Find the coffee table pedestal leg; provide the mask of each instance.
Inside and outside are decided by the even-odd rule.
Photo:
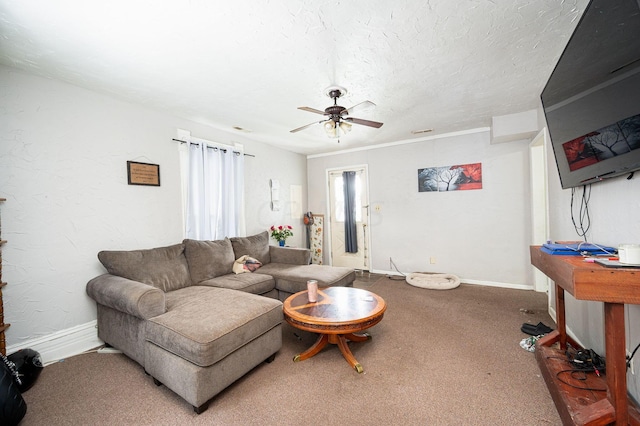
[[[357,361],[350,350],[348,346],[347,341],[361,342],[366,341],[371,339],[371,335],[367,333],[359,334],[350,333],[345,335],[334,335],[337,339],[337,344],[342,354],[348,363],[359,373],[363,373],[363,368],[361,364]],[[331,337],[328,342],[333,343]]]
[[[304,352],[294,356],[293,361],[296,362],[302,361],[312,357],[318,353],[329,343],[337,345],[346,361],[359,373],[363,373],[363,367],[354,357],[348,346],[348,341],[361,342],[366,341],[371,339],[371,335],[367,333],[360,334],[350,333],[348,334],[320,334],[314,344]]]
[[[324,334],[320,334],[317,339],[315,343],[308,349],[304,352],[300,354],[294,356],[293,361],[296,362],[305,360],[315,355],[321,351],[325,347],[329,341],[329,335]]]

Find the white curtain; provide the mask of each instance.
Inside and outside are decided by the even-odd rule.
[[[202,240],[218,240],[226,237],[245,236],[244,193],[244,154],[241,146],[228,146],[216,144],[202,140],[192,141],[180,145],[180,155],[182,178],[185,233],[186,238]]]

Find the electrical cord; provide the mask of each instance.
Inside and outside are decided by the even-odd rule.
[[[567,349],[567,355],[569,362],[573,364],[580,363],[584,365],[584,367],[561,370],[556,373],[557,380],[568,386],[583,390],[592,391],[606,391],[607,389],[584,387],[577,386],[562,379],[559,375],[569,373],[572,379],[584,381],[587,379],[586,373],[592,372],[599,376],[601,372],[604,372],[605,366],[604,360],[601,359],[596,353],[591,350],[574,352],[570,351],[572,348]],[[626,370],[630,368],[632,360],[636,353],[640,348],[640,342],[632,352],[631,355],[626,357]],[[547,359],[565,359],[557,356],[548,356]],[[575,373],[582,373],[584,377],[576,377]],[[587,357],[583,355],[586,351]]]
[[[402,278],[395,276],[388,275],[387,278],[389,278],[391,280],[396,280],[400,281],[402,280],[406,280],[406,275],[399,271],[396,265],[390,257],[390,262],[391,264],[394,268],[402,277]]]
[[[626,368],[627,370],[630,368],[631,364],[631,362],[636,352],[637,352],[640,347],[640,342],[632,352],[631,355],[626,358]]]
[[[565,361],[575,367],[557,371],[556,378],[559,382],[576,389],[595,392],[606,392],[607,388],[596,388],[585,386],[579,386],[562,378],[561,375],[569,374],[571,379],[581,381],[586,381],[588,377],[586,373],[595,373],[599,378],[605,370],[605,361],[592,350],[583,350],[577,351],[569,345],[566,351],[566,357],[552,356],[547,356],[547,359],[557,359]],[[582,376],[576,376],[579,372]]]
[[[556,379],[562,383],[566,385],[577,389],[589,391],[605,392],[608,390],[605,388],[593,388],[585,386],[578,386],[569,382],[565,380],[560,377],[561,374],[570,373],[570,377],[575,380],[586,381],[588,377],[586,373],[595,371],[592,369],[586,369],[576,368],[572,369],[561,370],[556,373]],[[582,377],[576,377],[575,374],[578,373],[582,373]]]
[[[574,200],[577,190],[574,186],[571,191],[571,219],[575,230],[578,235],[583,238],[586,243],[588,238],[586,236],[590,228],[591,223],[588,205],[589,203],[591,191],[591,184],[582,186],[582,194],[579,208],[578,223],[576,223],[576,218],[574,214]]]
[[[576,252],[580,252],[580,254],[584,256],[588,256],[590,255],[589,251],[585,250],[582,250],[582,245],[585,244],[596,247],[605,253],[614,256],[618,254],[610,251],[606,249],[606,248],[594,243],[589,243],[585,241],[577,244],[575,248],[565,244],[565,248]]]

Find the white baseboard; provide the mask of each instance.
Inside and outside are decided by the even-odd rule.
[[[104,345],[97,335],[97,320],[91,322],[60,331],[14,345],[9,346],[5,349],[8,355],[22,349],[29,348],[38,352],[44,365],[50,364],[79,354]]]
[[[508,283],[488,281],[476,280],[460,278],[461,283],[467,284],[497,287],[513,289],[528,290],[534,290],[534,287],[530,285]],[[400,273],[396,271],[371,270],[372,273],[396,276],[408,275],[408,273]]]
[[[555,307],[551,306],[549,306],[548,310],[549,314],[555,323],[557,324],[557,316],[556,312]]]
[[[534,287],[529,285],[508,283],[496,282],[491,281],[473,280],[461,278],[461,283],[485,286],[507,288],[511,289],[528,290],[533,291]]]

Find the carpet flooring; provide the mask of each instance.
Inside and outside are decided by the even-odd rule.
[[[388,307],[383,320],[369,330],[371,341],[350,344],[353,353],[365,370],[360,375],[347,364],[337,347],[330,345],[312,359],[294,363],[292,357],[308,348],[315,340],[315,335],[284,325],[283,346],[272,363],[260,365],[214,398],[206,412],[196,416],[191,406],[165,387],[156,387],[140,366],[121,354],[83,354],[46,366],[34,387],[23,394],[28,412],[20,425],[174,425],[178,424],[209,425],[376,425],[380,424],[425,425],[561,425],[560,419],[532,354],[522,349],[518,343],[527,336],[519,330],[523,323],[555,325],[547,314],[546,295],[534,292],[463,284],[455,289],[442,291],[417,288],[404,282],[383,277],[373,281],[357,281],[356,286],[377,293],[386,300]]]

